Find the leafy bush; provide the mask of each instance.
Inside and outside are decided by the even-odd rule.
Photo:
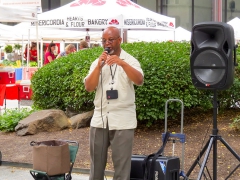
[[[13,52],[13,48],[12,45],[7,45],[4,47],[4,51],[7,53],[12,53]]]
[[[212,98],[213,94],[211,91],[197,90],[192,84],[190,72],[190,44],[186,42],[177,42],[149,43],[140,42],[136,43],[122,44],[123,49],[138,59],[144,72],[144,86],[135,86],[136,92],[136,97],[137,117],[139,121],[143,121],[149,126],[158,120],[164,120],[165,111],[165,102],[169,99],[177,98],[183,101],[185,108],[189,108],[200,107],[204,110],[209,110],[212,106]],[[89,70],[91,64],[100,54],[104,50],[100,47],[77,52],[59,59],[39,69],[32,77],[32,82],[34,106],[38,108],[45,109],[55,108],[64,110],[68,107],[80,112],[94,109],[93,102],[95,92],[89,93],[85,90],[83,80]],[[231,107],[240,97],[238,90],[240,85],[238,76],[236,76],[234,84],[229,90],[223,92],[219,92],[219,99],[224,102],[222,107]],[[168,115],[174,117],[180,113],[181,107],[181,103],[169,103],[168,111]],[[236,68],[236,74],[239,74],[239,68]]]
[[[20,50],[22,47],[22,45],[21,45],[17,43],[18,44],[14,44],[14,48],[13,46],[14,50]]]
[[[233,123],[231,123],[230,127],[232,127],[234,129],[239,131],[240,129],[240,116],[237,116],[237,117],[233,119]]]
[[[19,111],[16,107],[16,109],[6,109],[6,111],[0,117],[0,131],[11,132],[11,131],[15,131],[15,127],[17,126],[18,122],[31,114],[34,110],[31,110],[27,108],[21,108]]]
[[[31,80],[32,84],[33,94],[34,106],[41,109],[46,109],[55,108],[64,110],[68,107],[78,111],[85,111],[93,109],[93,103],[94,93],[88,93],[85,89],[83,82],[84,78],[87,74],[92,61],[97,58],[102,51],[102,48],[96,48],[92,49],[89,49],[68,55],[67,57],[63,57],[54,61],[51,63],[39,69],[33,76]]]

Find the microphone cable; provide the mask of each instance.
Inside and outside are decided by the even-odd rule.
[[[103,164],[103,162],[103,151],[105,138],[104,137],[104,123],[102,111],[103,101],[103,89],[102,74],[102,68],[104,67],[101,67],[100,78],[101,76],[100,80],[101,78],[101,92],[102,90],[101,95],[101,116],[102,122],[103,136],[103,143],[101,153],[101,160]],[[104,176],[106,180],[107,180],[107,178],[105,172],[105,168],[104,169]],[[104,163],[103,165],[104,167],[107,165],[104,166]]]
[[[101,92],[102,90],[101,95],[101,100],[100,104],[101,102],[101,108],[100,106],[101,110],[101,116],[102,122],[103,138],[103,143],[101,153],[101,160],[103,164],[103,162],[103,151],[105,138],[104,137],[104,123],[102,111],[103,101],[103,86],[102,69],[104,65],[105,62],[103,60],[103,63],[101,65],[100,77],[101,81],[100,84],[101,82]],[[105,169],[106,165],[105,163],[105,167],[104,164],[102,165],[104,166],[104,176],[106,180],[107,180],[106,174],[105,173]],[[103,50],[108,52],[107,53],[111,52],[110,51],[110,50],[108,47]],[[106,159],[108,157],[107,155]],[[106,162],[107,164],[107,159]],[[108,151],[108,148],[107,149]]]

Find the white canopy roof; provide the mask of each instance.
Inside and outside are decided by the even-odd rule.
[[[171,18],[151,11],[136,4],[129,0],[76,0],[64,6],[58,8],[38,15],[38,19],[39,27],[51,27],[69,29],[97,30],[101,30],[111,25],[115,26],[121,29],[140,29],[145,30],[149,29],[156,30],[175,30],[175,18]],[[34,22],[30,24],[34,27]]]
[[[20,6],[22,7],[14,6],[1,6],[0,4],[0,22],[24,22],[29,21],[29,22],[33,21],[37,21],[37,7],[26,7]]]
[[[190,41],[191,39],[191,32],[179,26],[179,27],[175,29],[175,41]]]
[[[179,27],[174,30],[176,31],[156,31],[136,30],[132,30],[128,31],[128,42],[135,42],[140,41],[151,42],[155,42],[170,41],[168,40],[175,41],[190,41],[191,37],[191,32],[179,26]]]
[[[235,40],[240,40],[240,19],[237,17],[235,17],[235,18],[231,20],[228,22],[227,23],[231,25],[233,27],[234,31]]]
[[[0,40],[7,42],[18,41],[27,40],[36,41],[37,39],[35,27],[29,29],[28,25],[24,22],[14,26],[10,26],[2,24],[0,24]],[[52,41],[52,40],[56,41],[56,40],[60,41],[64,40],[77,41],[79,42],[80,39],[84,39],[86,35],[86,32],[84,31],[61,30],[54,28],[39,28],[38,33],[39,40],[41,39],[44,41]],[[99,40],[101,36],[101,32],[94,31],[92,32],[88,32],[91,37],[91,40],[94,41]],[[29,34],[29,30],[30,32],[30,37]]]

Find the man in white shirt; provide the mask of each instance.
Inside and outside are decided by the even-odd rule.
[[[139,61],[120,48],[122,39],[120,35],[120,31],[115,27],[108,27],[103,31],[102,38],[102,43],[105,50],[91,65],[89,73],[85,78],[85,89],[90,92],[96,90],[94,102],[95,107],[93,116],[91,121],[90,134],[90,147],[91,163],[90,180],[104,180],[104,172],[107,160],[108,147],[111,146],[112,152],[112,158],[115,172],[113,179],[116,180],[130,180],[131,158],[134,134],[134,130],[137,126],[134,85],[143,85],[144,76]]]

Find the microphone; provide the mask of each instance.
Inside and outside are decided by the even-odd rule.
[[[107,47],[104,49],[105,53],[106,51],[108,55],[110,53],[110,49],[111,48]],[[106,61],[102,60],[101,66],[103,66],[105,62]]]
[[[107,47],[103,50],[105,51],[109,54],[110,53],[110,49],[111,48]]]

